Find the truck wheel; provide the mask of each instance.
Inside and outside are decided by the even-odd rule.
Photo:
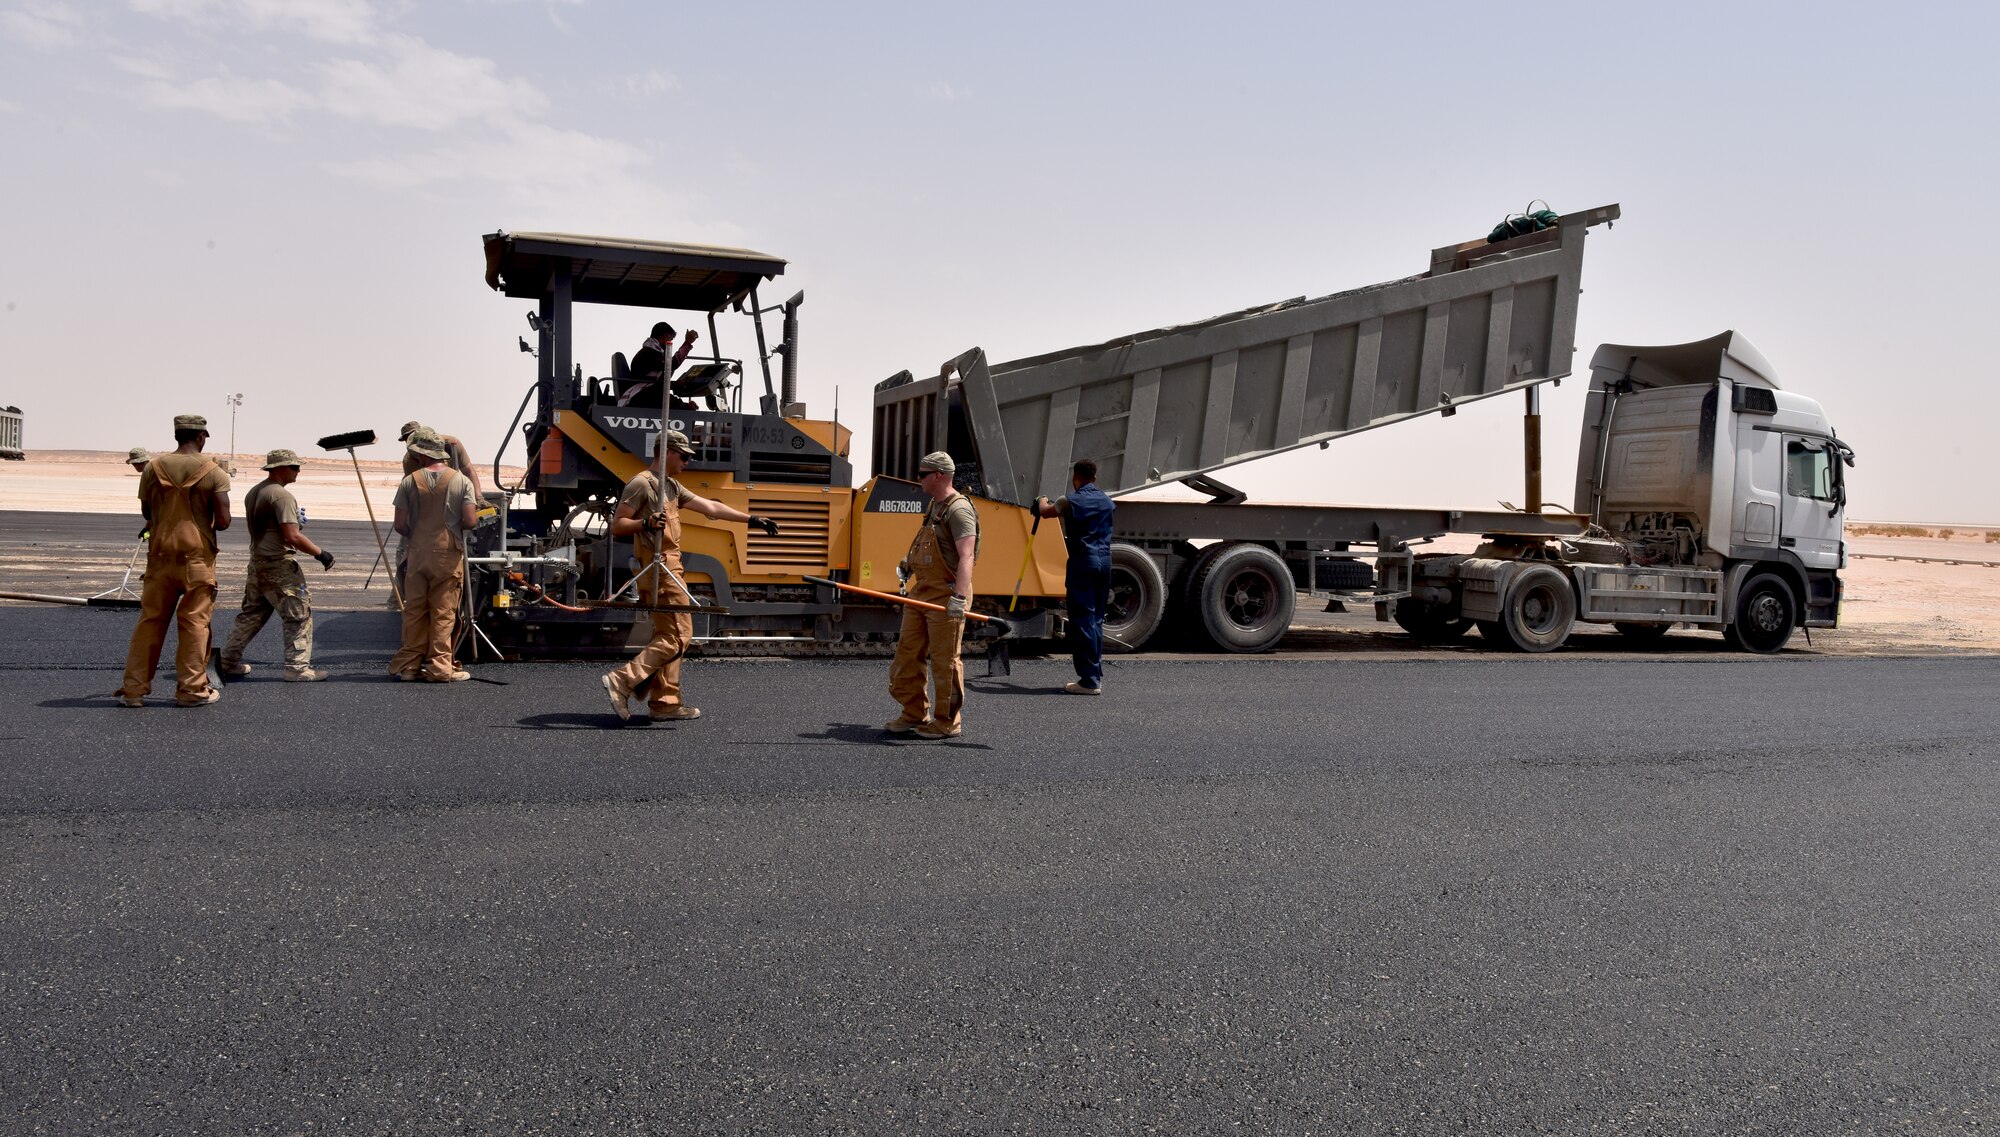
[[[1237,543],[1203,558],[1189,584],[1189,595],[1197,607],[1202,632],[1219,649],[1239,653],[1268,651],[1286,633],[1295,610],[1296,592],[1288,566],[1274,552],[1254,543]]]
[[[1670,623],[1648,623],[1614,622],[1615,629],[1624,637],[1636,643],[1645,644],[1655,643],[1665,637],[1672,627]]]
[[[1111,584],[1104,622],[1104,650],[1108,653],[1125,653],[1140,650],[1160,630],[1167,607],[1167,585],[1158,563],[1144,550],[1126,542],[1114,542],[1110,547]]]
[[[1373,566],[1363,561],[1352,559],[1336,559],[1318,562],[1314,587],[1323,591],[1365,591],[1373,588],[1375,581]]]
[[[1725,639],[1739,650],[1759,654],[1774,654],[1790,639],[1796,623],[1792,590],[1781,578],[1768,574],[1759,574],[1746,581],[1739,595],[1734,620],[1724,631]]]
[[[1474,620],[1450,616],[1448,610],[1428,602],[1410,599],[1396,600],[1394,620],[1408,634],[1424,643],[1445,643],[1458,639],[1473,627]]]
[[[1513,650],[1535,653],[1552,651],[1564,643],[1572,628],[1576,613],[1576,599],[1568,578],[1555,568],[1545,565],[1530,565],[1515,577],[1502,608],[1499,631],[1501,645]]]

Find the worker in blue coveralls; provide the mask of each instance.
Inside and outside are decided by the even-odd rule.
[[[1080,459],[1072,468],[1072,492],[1054,502],[1038,497],[1036,507],[1039,517],[1060,517],[1068,556],[1066,575],[1066,606],[1070,624],[1068,638],[1078,679],[1064,686],[1068,693],[1095,697],[1102,693],[1103,626],[1111,583],[1110,547],[1113,528],[1114,502],[1096,485],[1097,465],[1092,459]]]

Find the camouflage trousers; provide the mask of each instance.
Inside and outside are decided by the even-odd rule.
[[[240,663],[244,650],[275,612],[282,620],[285,668],[289,671],[301,671],[310,667],[312,654],[313,630],[309,590],[302,570],[295,560],[266,560],[252,559],[242,605],[231,634],[222,651],[222,664],[228,668]]]

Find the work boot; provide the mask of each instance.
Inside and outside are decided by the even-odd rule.
[[[702,713],[699,708],[682,704],[663,711],[655,711],[648,714],[652,722],[664,722],[696,719],[700,717]]]
[[[392,677],[399,682],[413,682],[418,681],[421,677],[418,672],[410,671],[405,672],[391,672]]]
[[[144,704],[142,697],[134,695],[119,695],[120,705],[124,707],[133,708],[142,708]]]
[[[630,692],[622,691],[612,674],[601,675],[601,684],[607,693],[615,712],[621,721],[629,721],[631,715],[630,700]]]
[[[905,715],[899,715],[896,719],[884,724],[883,729],[886,733],[894,735],[907,735],[915,732],[920,728],[931,723],[929,719],[912,719]]]
[[[303,669],[287,671],[283,679],[288,682],[315,682],[322,681],[328,678],[328,673],[323,670],[308,667]]]
[[[434,675],[427,673],[422,676],[425,681],[439,683],[449,683],[469,680],[471,676],[468,671],[460,669],[446,673]]]
[[[962,725],[956,724],[948,726],[933,720],[915,729],[913,733],[918,739],[933,740],[943,740],[959,737],[962,733]]]
[[[1066,684],[1064,690],[1069,693],[1087,696],[1098,696],[1102,694],[1101,686],[1093,685],[1086,685],[1081,679]]]
[[[220,665],[219,669],[222,675],[233,678],[239,678],[249,675],[252,671],[252,666],[240,661],[234,663],[224,662]]]
[[[183,707],[199,707],[219,702],[222,697],[220,691],[210,687],[202,695],[189,699],[176,698],[176,705]]]

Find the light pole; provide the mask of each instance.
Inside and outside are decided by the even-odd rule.
[[[233,461],[236,451],[236,423],[237,409],[241,406],[244,397],[242,393],[232,393],[225,396],[226,402],[231,407],[231,428],[229,456],[226,466],[228,475],[232,477],[236,476],[236,469]]]

